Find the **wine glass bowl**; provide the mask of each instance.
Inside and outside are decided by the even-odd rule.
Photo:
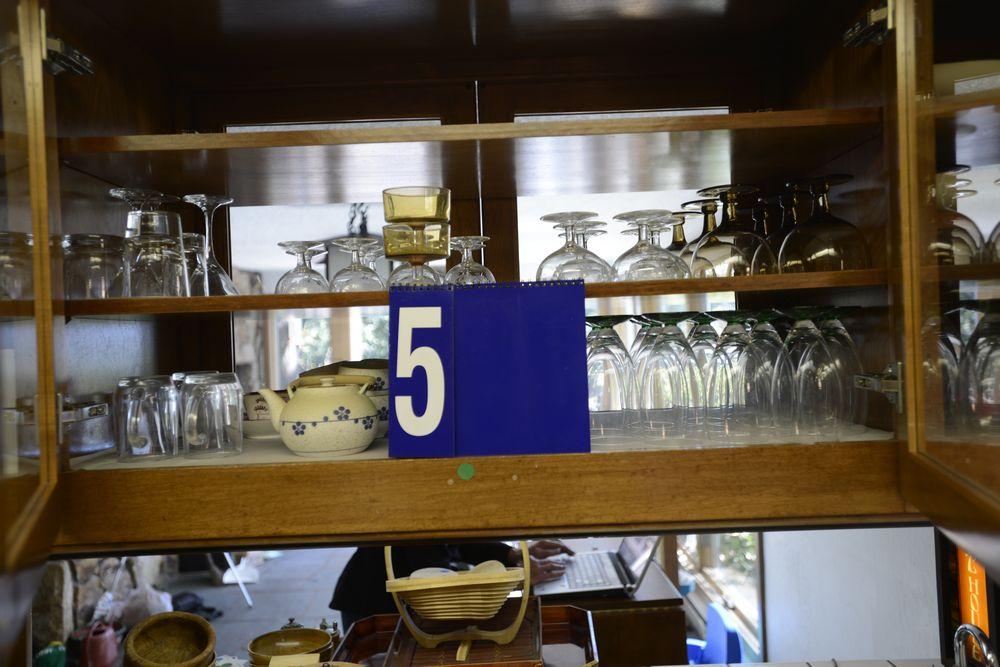
[[[278,280],[275,290],[275,294],[291,294],[324,293],[330,291],[330,286],[325,277],[311,267],[310,261],[312,257],[322,253],[317,247],[323,245],[323,241],[284,241],[277,244],[288,254],[295,256],[297,260],[296,266],[287,272]]]
[[[330,245],[350,254],[351,260],[350,264],[336,273],[330,281],[330,290],[334,292],[356,292],[379,291],[385,290],[386,286],[384,282],[375,270],[362,260],[362,254],[379,243],[377,238],[350,236],[331,240]]]
[[[829,191],[832,186],[848,182],[853,178],[846,174],[832,174],[797,182],[798,188],[807,187],[813,198],[813,211],[805,221],[793,228],[782,241],[778,259],[781,272],[785,273],[846,270],[870,268],[869,252],[863,235],[854,225],[831,214],[829,204]]]

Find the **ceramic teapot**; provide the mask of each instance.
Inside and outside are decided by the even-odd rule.
[[[372,379],[368,376],[318,375],[297,379],[288,386],[289,398],[287,402],[271,389],[261,389],[260,394],[267,401],[272,423],[287,447],[296,454],[303,456],[345,455],[360,452],[367,448],[375,438],[377,430],[377,409],[365,392]]]

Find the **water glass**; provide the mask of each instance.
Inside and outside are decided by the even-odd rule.
[[[126,296],[125,289],[127,282],[124,253],[125,241],[121,236],[94,234],[71,234],[63,236],[64,280],[64,293],[66,299],[89,299],[112,298]]]
[[[119,460],[124,461],[161,459],[175,456],[178,452],[180,438],[179,427],[179,393],[169,376],[152,376],[148,377],[127,377],[119,380],[113,400]]]
[[[243,389],[235,373],[195,373],[186,375],[181,391],[184,452],[189,456],[218,456],[238,454],[242,451],[243,442],[242,419]]]
[[[0,300],[33,299],[32,235],[28,234],[15,232],[0,232]]]
[[[159,234],[139,235],[129,241],[134,253],[127,268],[129,276],[129,292],[132,297],[177,296],[186,296],[187,275],[178,240],[170,236]]]

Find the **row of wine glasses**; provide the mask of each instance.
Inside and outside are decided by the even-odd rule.
[[[851,432],[863,432],[868,406],[862,390],[854,388],[853,376],[863,371],[854,341],[840,320],[854,309],[832,307],[798,307],[782,310],[664,313],[588,317],[587,350],[589,398],[592,442],[614,444],[631,435],[682,447],[723,444],[836,440]],[[641,327],[628,348],[613,327],[630,320]]]
[[[420,283],[411,282],[416,279],[413,265],[402,261],[384,280],[378,273],[376,262],[385,256],[384,249],[377,239],[372,237],[347,237],[325,241],[287,241],[278,244],[288,253],[297,257],[297,266],[279,278],[275,292],[281,294],[382,291],[393,285],[420,284],[444,284],[467,285],[497,282],[489,269],[474,259],[473,251],[484,249],[488,236],[463,236],[450,238],[451,249],[462,253],[461,261],[443,274],[429,264],[421,267]],[[312,259],[325,253],[324,245],[334,247],[351,255],[350,264],[336,272],[330,281],[310,266]]]
[[[636,236],[636,243],[611,264],[588,248],[589,238],[607,233],[608,222],[596,220],[597,212],[571,211],[542,215],[541,220],[554,226],[564,239],[563,246],[545,258],[537,269],[535,280],[581,279],[587,282],[657,280],[859,269],[871,267],[864,236],[854,225],[831,214],[829,204],[829,188],[850,181],[849,175],[833,174],[821,177],[791,181],[780,195],[761,197],[756,187],[744,185],[722,185],[698,190],[699,199],[683,203],[680,211],[655,209],[628,211],[612,217],[626,226],[622,233]],[[688,216],[702,216],[701,233],[692,241],[686,241],[683,224]],[[800,224],[799,213],[810,196],[811,211]],[[721,222],[716,217],[721,209]]]

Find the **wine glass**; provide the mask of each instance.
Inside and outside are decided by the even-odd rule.
[[[33,238],[31,234],[8,231],[0,231],[0,300],[33,299]]]
[[[389,278],[389,285],[416,285],[431,286],[443,284],[443,275],[424,265],[433,260],[446,258],[450,252],[450,189],[432,186],[390,188],[383,191],[383,204],[387,225],[382,229],[385,256],[389,259],[406,261],[409,265],[393,271]]]
[[[330,291],[330,286],[325,277],[311,267],[310,261],[312,257],[323,252],[316,247],[322,245],[323,241],[284,241],[277,244],[288,254],[295,256],[297,260],[296,266],[287,272],[278,280],[275,290],[275,294],[291,294],[324,293]]]
[[[656,345],[670,345],[680,365],[679,372],[683,375],[679,385],[683,390],[683,430],[677,433],[677,437],[684,437],[701,434],[703,428],[704,408],[704,388],[702,367],[698,365],[696,358],[689,341],[678,325],[698,314],[694,312],[677,312],[645,314],[645,318],[653,322],[656,336]]]
[[[362,253],[367,249],[378,244],[378,240],[370,237],[350,236],[331,240],[330,244],[340,250],[351,254],[351,263],[337,272],[330,282],[330,290],[334,292],[358,292],[381,291],[386,289],[386,285],[376,271],[362,261]]]
[[[748,414],[760,430],[769,431],[774,427],[771,391],[773,378],[782,347],[782,338],[773,324],[785,316],[774,308],[751,313],[755,322],[749,334],[749,341],[745,351],[744,373],[746,390],[746,402]]]
[[[822,333],[812,321],[821,309],[807,307],[795,307],[786,312],[795,320],[793,326],[785,340],[775,370],[771,393],[772,412],[775,426],[785,433],[790,433],[802,438],[828,437],[836,441],[839,433],[837,416],[841,414],[842,388],[843,381],[837,368],[836,362]]]
[[[707,313],[698,313],[689,319],[695,324],[688,334],[688,339],[694,355],[696,364],[703,374],[709,365],[719,339],[719,335],[712,323],[717,319]]]
[[[1000,313],[992,300],[984,303],[985,311],[969,339],[963,351],[959,369],[959,387],[964,415],[969,429],[973,435],[982,435],[995,439],[1000,432]]]
[[[747,313],[736,311],[723,311],[710,314],[726,322],[706,371],[705,378],[705,422],[706,436],[711,440],[732,443],[749,438],[753,433],[753,418],[749,410],[746,379],[747,349],[751,341],[746,329]]]
[[[199,280],[191,285],[191,295],[237,295],[238,291],[229,276],[216,258],[212,245],[212,221],[215,211],[220,207],[233,203],[233,198],[224,195],[188,194],[183,197],[183,201],[194,205],[203,211],[205,222],[205,245],[203,255],[205,259],[206,270]]]
[[[807,185],[813,197],[813,212],[802,224],[798,225],[784,238],[779,254],[779,264],[782,273],[866,269],[870,267],[869,252],[863,236],[854,225],[831,214],[829,206],[829,191],[831,186],[848,182],[853,177],[845,174],[834,174],[806,180],[803,184]]]
[[[615,220],[623,221],[637,230],[637,243],[622,254],[613,264],[617,281],[632,281],[678,279],[690,277],[690,271],[679,258],[652,243],[650,236],[650,227],[659,224],[680,224],[671,211],[654,209],[622,212],[614,216]]]
[[[681,259],[685,264],[689,264],[689,258],[684,258],[683,253],[688,244],[685,234],[684,225],[686,217],[699,216],[700,212],[682,210],[672,212],[672,216],[677,220],[676,224],[672,225],[672,231],[671,242],[664,249]]]
[[[596,217],[598,213],[581,211],[568,211],[547,214],[542,216],[539,220],[552,224],[556,229],[561,230],[565,242],[563,246],[543,259],[536,272],[536,281],[554,280],[556,271],[562,263],[576,258],[580,255],[577,245],[577,238],[574,232],[577,223]]]
[[[482,236],[460,236],[451,238],[452,250],[461,252],[462,256],[460,263],[451,268],[446,274],[445,279],[448,284],[468,285],[496,283],[496,279],[488,268],[474,259],[473,252],[483,248],[490,237]]]
[[[978,263],[983,260],[986,243],[981,232],[975,222],[957,210],[957,199],[975,195],[977,191],[964,189],[972,181],[956,177],[960,174],[968,171],[970,167],[963,165],[957,165],[936,174],[933,192],[935,196],[935,235],[927,247],[929,252],[938,265],[964,265]]]
[[[691,389],[686,383],[685,365],[668,339],[669,335],[657,322],[648,332],[645,339],[645,353],[636,367],[638,389],[638,410],[640,431],[646,437],[660,441],[673,438],[680,439],[685,435],[687,423],[687,407],[690,401]]]
[[[573,235],[575,242],[573,246],[565,249],[565,261],[558,265],[552,278],[556,280],[582,280],[587,283],[602,282],[610,282],[614,280],[614,271],[607,262],[587,248],[589,238],[606,233],[604,229],[605,222],[590,220],[575,222],[566,228],[567,233]]]
[[[588,400],[592,441],[596,443],[619,440],[625,435],[635,394],[632,362],[621,339],[615,331],[614,326],[629,319],[627,315],[611,316],[592,316],[585,319],[590,330],[587,336],[587,356]]]
[[[842,392],[839,416],[842,425],[852,431],[864,431],[867,414],[867,392],[854,386],[854,376],[864,372],[855,343],[840,319],[860,311],[860,307],[830,307],[818,317],[818,325],[830,350],[839,375],[842,379],[841,388]]]
[[[723,204],[722,220],[718,227],[699,239],[693,251],[692,268],[694,277],[729,277],[776,273],[776,261],[773,253],[764,238],[753,230],[752,220],[747,222],[738,210],[739,199],[756,193],[757,189],[751,186],[739,185],[721,185],[697,191],[700,196],[720,199]]]
[[[984,253],[984,261],[993,263],[1000,262],[1000,221],[998,221],[991,232],[988,240],[986,249]],[[1000,186],[1000,177],[992,183],[997,186]]]

